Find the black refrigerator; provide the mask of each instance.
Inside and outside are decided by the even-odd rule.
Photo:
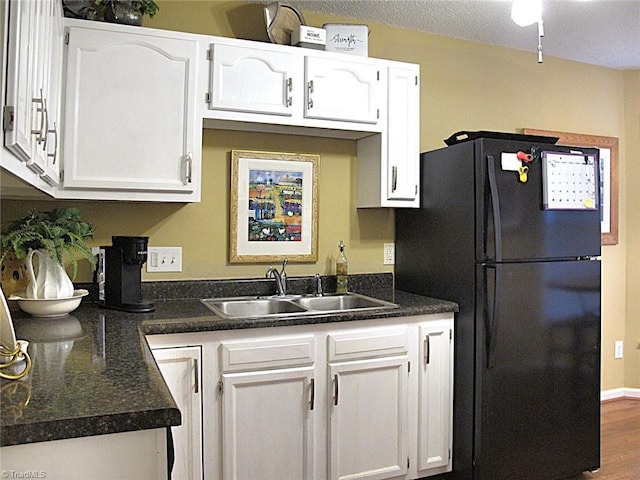
[[[460,307],[455,319],[454,382],[453,471],[436,478],[468,480],[549,480],[600,468],[600,201],[598,149],[555,146],[557,139],[486,132],[460,140],[448,139],[448,147],[421,154],[421,208],[396,210],[396,256],[395,279],[397,289],[457,302]]]

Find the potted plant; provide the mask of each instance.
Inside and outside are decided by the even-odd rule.
[[[152,19],[160,8],[153,0],[94,0],[94,5],[99,17],[105,21],[113,23],[117,23],[133,25],[142,25],[142,16],[147,15]]]
[[[25,216],[10,223],[6,230],[1,233],[0,246],[0,265],[5,267],[4,263],[11,256],[26,263],[25,271],[30,275],[26,293],[29,298],[54,298],[70,296],[69,287],[73,295],[73,286],[62,264],[66,256],[70,259],[73,271],[72,279],[76,278],[78,267],[77,255],[84,257],[94,264],[95,260],[90,248],[86,245],[85,239],[93,237],[94,228],[91,224],[81,221],[79,209],[73,208],[58,208],[48,212],[31,211]],[[38,259],[38,272],[37,277],[33,271],[32,258],[35,254]],[[7,273],[3,267],[3,277]]]

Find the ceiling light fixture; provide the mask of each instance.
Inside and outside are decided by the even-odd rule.
[[[542,15],[542,9],[541,0],[514,0],[512,5],[511,16],[512,20],[519,26],[524,27],[532,25],[540,20]]]
[[[538,45],[537,49],[538,55],[538,63],[543,63],[542,44],[542,37],[544,36],[544,32],[542,16],[542,0],[514,0],[512,5],[511,16],[512,20],[519,26],[524,27],[538,23]]]

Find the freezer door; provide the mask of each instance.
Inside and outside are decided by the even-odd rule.
[[[600,409],[600,261],[583,260],[478,266],[477,275],[481,287],[476,314],[476,351],[475,480],[548,480],[599,467]]]
[[[533,161],[527,164],[526,182],[514,169],[513,163],[503,161],[503,153],[515,155],[519,151],[530,152],[533,146],[540,151],[570,152],[567,147],[551,146],[537,146],[527,143],[491,140],[483,139],[476,142],[476,198],[478,238],[483,240],[477,243],[477,259],[482,260],[508,261],[530,259],[571,258],[586,256],[599,256],[601,239],[600,228],[600,210],[547,210],[543,208],[542,155],[535,155]],[[598,149],[583,149],[583,153],[593,155],[597,159]]]

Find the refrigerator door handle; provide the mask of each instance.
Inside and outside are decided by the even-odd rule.
[[[494,269],[494,294],[491,309],[487,308],[485,319],[486,350],[487,358],[487,369],[491,369],[495,367],[496,361],[496,347],[499,324],[500,316],[499,300],[502,294],[502,265],[497,264],[489,267]]]
[[[495,166],[495,159],[493,155],[487,155],[487,168],[489,184],[489,191],[491,199],[492,209],[492,215],[494,230],[495,262],[499,262],[502,261],[502,248],[501,241],[502,237],[501,228],[501,218],[497,185]]]

